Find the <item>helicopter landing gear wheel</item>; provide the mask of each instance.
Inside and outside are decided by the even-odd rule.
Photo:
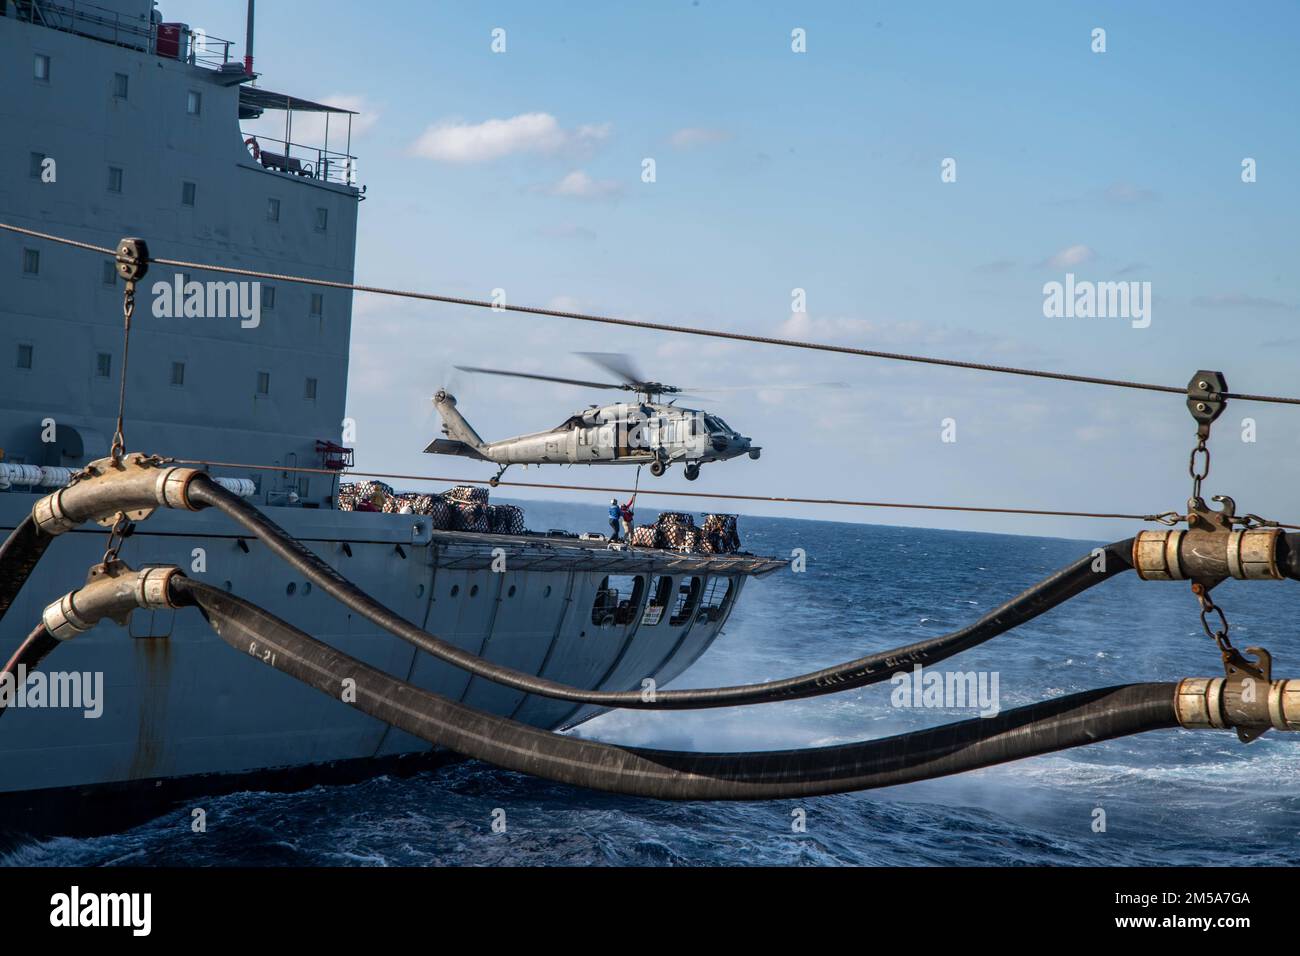
[[[650,472],[655,477],[660,477],[666,472],[666,467],[663,462],[656,460],[650,464]]]
[[[698,464],[688,464],[684,470],[684,476],[687,480],[692,481],[696,480],[700,473],[700,468]]]
[[[500,482],[499,477],[495,477],[490,478],[488,482],[490,486],[494,488],[499,486]]]

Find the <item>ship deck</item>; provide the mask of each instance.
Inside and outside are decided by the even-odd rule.
[[[565,571],[597,571],[612,573],[659,573],[700,572],[716,574],[763,576],[787,565],[787,561],[748,553],[716,554],[693,553],[647,548],[611,547],[607,541],[589,540],[535,533],[517,535],[450,531],[431,531],[426,538],[438,548],[437,565],[441,567],[469,570],[488,569],[494,561],[494,549],[503,548],[510,553],[510,566],[514,570]]]

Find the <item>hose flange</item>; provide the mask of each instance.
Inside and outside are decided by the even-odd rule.
[[[1144,530],[1135,537],[1133,548],[1133,566],[1142,580],[1198,580],[1210,586],[1229,577],[1241,580],[1281,580],[1286,577],[1278,561],[1283,532],[1274,526],[1230,530]]]
[[[140,608],[153,610],[179,607],[171,599],[169,589],[172,578],[182,572],[175,566],[154,566],[135,571],[119,560],[91,567],[86,584],[80,589],[70,592],[46,607],[41,619],[49,633],[58,640],[67,640],[91,629],[106,617],[125,627],[133,611]]]
[[[1220,729],[1233,728],[1250,732],[1244,739],[1252,739],[1267,729],[1282,731],[1300,731],[1300,679],[1262,681],[1249,676],[1242,678],[1187,678],[1180,682],[1175,693],[1175,712],[1180,725],[1186,729]]]
[[[104,458],[91,463],[67,486],[37,501],[32,510],[33,519],[42,532],[51,535],[62,534],[90,520],[107,525],[113,524],[119,514],[125,514],[129,520],[142,520],[159,507],[188,510],[199,510],[189,501],[188,491],[193,479],[204,473],[194,468],[167,465],[157,457],[131,452],[120,461]]]

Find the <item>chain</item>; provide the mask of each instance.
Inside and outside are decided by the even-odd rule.
[[[1198,582],[1193,582],[1192,590],[1200,605],[1200,619],[1206,634],[1214,640],[1225,660],[1237,653],[1228,636],[1229,625],[1223,610],[1213,601],[1208,589]],[[1213,628],[1209,620],[1210,614],[1217,614],[1219,621],[1219,628]]]
[[[1193,481],[1192,497],[1196,499],[1201,498],[1201,488],[1203,480],[1208,477],[1210,466],[1210,455],[1205,436],[1199,434],[1197,444],[1192,451],[1189,460],[1189,473]],[[1197,455],[1203,455],[1203,465],[1198,470],[1197,463]]]
[[[107,565],[118,560],[118,552],[125,538],[131,523],[124,512],[118,512],[116,519],[109,533],[107,547],[100,563]]]
[[[128,280],[125,285],[123,304],[124,323],[123,328],[123,352],[120,376],[119,404],[115,430],[110,454],[115,464],[120,463],[125,453],[124,424],[124,415],[127,381],[130,333],[135,304],[136,284],[134,280]]]

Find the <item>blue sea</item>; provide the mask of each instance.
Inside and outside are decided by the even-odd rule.
[[[1300,741],[1273,732],[1245,747],[1231,733],[1167,730],[938,780],[883,790],[771,803],[663,803],[580,790],[466,761],[404,779],[389,777],[289,794],[245,792],[205,800],[209,829],[192,839],[188,809],[108,837],[30,841],[7,854],[2,862],[21,865],[322,865],[335,866],[530,865],[1235,865],[1300,864]],[[742,518],[740,528],[747,550],[783,556],[805,549],[806,572],[781,571],[747,586],[723,634],[675,687],[723,685],[774,679],[943,633],[971,620],[1090,550],[1096,542],[784,519]],[[1127,573],[1030,623],[939,665],[941,670],[997,672],[1002,709],[1094,687],[1222,673],[1217,650],[1201,628],[1194,600],[1182,583],[1144,583]],[[971,711],[895,707],[888,683],[823,698],[722,711],[605,714],[573,732],[612,743],[680,749],[743,750],[816,746],[883,736],[974,715]],[[1260,643],[1272,650],[1278,676],[1300,673],[1300,587],[1290,582],[1226,583],[1214,592],[1229,617],[1237,647]],[[575,526],[591,509],[528,502],[530,527]]]

